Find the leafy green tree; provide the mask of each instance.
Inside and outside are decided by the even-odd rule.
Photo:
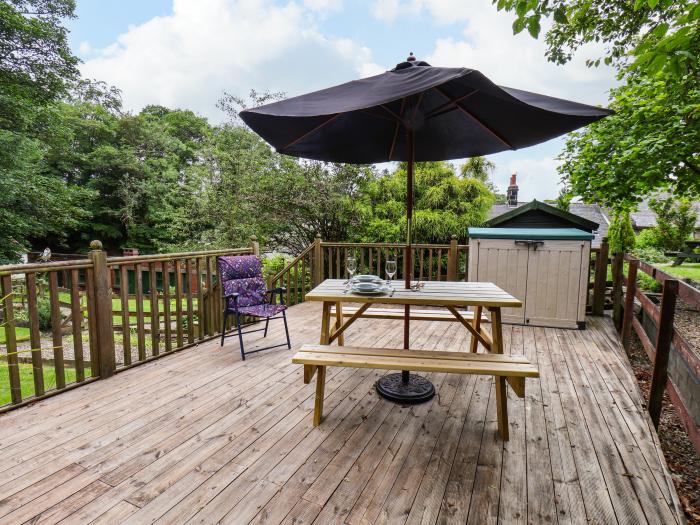
[[[584,198],[616,209],[629,211],[645,196],[659,190],[666,190],[680,196],[697,197],[700,193],[700,92],[698,85],[700,46],[700,4],[690,0],[537,0],[531,1],[495,0],[498,8],[515,12],[514,33],[526,29],[537,38],[543,18],[552,18],[552,24],[545,37],[548,59],[561,64],[569,61],[582,45],[593,42],[605,44],[603,55],[588,62],[591,67],[603,62],[617,67],[622,85],[612,90],[610,106],[617,113],[571,135],[562,156],[560,172],[570,184],[572,192]]]
[[[483,223],[494,200],[494,196],[483,181],[472,177],[458,177],[452,164],[443,162],[416,163],[414,179],[414,241],[422,243],[448,243],[452,235],[457,235],[461,239],[466,239],[468,235],[468,228]],[[356,239],[368,242],[401,242],[405,241],[406,185],[406,166],[403,162],[394,172],[378,178],[368,188],[367,214]]]
[[[691,236],[697,219],[697,215],[691,201],[687,199],[678,199],[668,196],[651,199],[649,203],[650,207],[656,215],[657,219],[657,223],[653,230],[657,248],[677,251],[681,249],[687,239]]]
[[[17,131],[30,129],[37,110],[65,94],[67,82],[77,77],[77,59],[70,51],[67,40],[67,31],[62,25],[62,20],[74,17],[75,0],[6,0],[0,3],[0,129]]]
[[[469,158],[461,167],[460,172],[462,177],[469,177],[474,178],[484,183],[495,198],[495,203],[504,204],[508,201],[505,193],[500,192],[491,179],[496,167],[495,163],[482,156]]]
[[[635,246],[635,236],[629,214],[624,212],[618,212],[614,214],[608,230],[609,243],[612,253],[623,253],[630,252]]]

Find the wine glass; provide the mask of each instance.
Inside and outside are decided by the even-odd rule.
[[[391,286],[391,281],[396,273],[397,271],[397,264],[395,260],[387,260],[385,264],[385,269],[387,276],[387,286]]]
[[[353,256],[349,256],[346,261],[346,270],[349,276],[347,281],[348,287],[351,283],[354,275],[357,269],[357,261]]]

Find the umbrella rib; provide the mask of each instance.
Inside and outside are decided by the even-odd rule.
[[[278,150],[283,152],[283,151],[290,147],[294,145],[305,138],[309,135],[317,131],[333,121],[342,115],[342,113],[337,113],[326,120],[322,123],[310,130],[310,131],[306,132],[291,142],[283,146],[283,147]]]
[[[484,129],[490,133],[502,143],[510,149],[515,149],[512,144],[507,141],[494,130],[479,119],[470,112],[463,107],[458,103],[454,105],[464,114],[470,118],[478,124]],[[447,94],[438,87],[434,87],[437,91],[447,98],[450,98]]]
[[[394,150],[398,136],[398,133],[400,128],[401,120],[399,119],[396,123],[396,125],[392,142],[390,147],[389,158],[390,161],[393,155]],[[404,108],[405,104],[405,97],[402,99],[400,111],[401,115],[403,115]]]
[[[435,108],[426,115],[426,119],[428,119],[439,115],[437,113],[453,104],[456,106],[458,102],[459,102],[475,94],[479,90],[475,89],[470,92],[457,98],[451,99]],[[443,95],[446,93],[439,92]]]

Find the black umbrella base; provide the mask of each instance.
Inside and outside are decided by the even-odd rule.
[[[403,404],[417,404],[429,401],[435,394],[435,389],[433,384],[427,379],[418,375],[410,374],[408,383],[404,383],[401,372],[386,375],[379,379],[375,384],[377,392],[384,398],[388,400]]]

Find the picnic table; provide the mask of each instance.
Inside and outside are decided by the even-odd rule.
[[[675,259],[672,264],[672,266],[679,266],[687,259],[695,261],[700,261],[700,253],[693,251],[700,247],[700,240],[689,240],[685,242],[683,250],[676,252],[666,252],[665,255],[675,257]]]
[[[294,357],[293,362],[304,365],[304,382],[309,383],[314,375],[318,373],[314,414],[314,425],[321,424],[326,366],[401,370],[403,373],[384,375],[377,383],[377,391],[385,397],[392,398],[382,391],[382,382],[392,384],[391,376],[397,376],[399,381],[409,371],[437,372],[491,375],[495,376],[499,432],[504,440],[508,439],[506,383],[510,385],[519,397],[524,397],[525,377],[539,377],[537,368],[522,356],[503,355],[501,307],[522,307],[521,301],[490,282],[426,282],[419,291],[406,290],[402,281],[392,281],[394,291],[380,295],[360,295],[348,291],[343,279],[328,279],[306,294],[306,300],[322,302],[320,345],[304,345]],[[449,321],[461,323],[472,335],[469,352],[355,347],[344,345],[344,332],[359,319],[403,319],[407,313],[410,320]],[[392,306],[401,305],[404,309],[371,308],[373,304]],[[486,353],[476,353],[480,343],[485,348]],[[483,325],[487,322],[491,324],[490,332]],[[349,307],[348,302],[361,305]],[[328,346],[337,341],[338,347]],[[491,317],[484,316],[486,310]]]

